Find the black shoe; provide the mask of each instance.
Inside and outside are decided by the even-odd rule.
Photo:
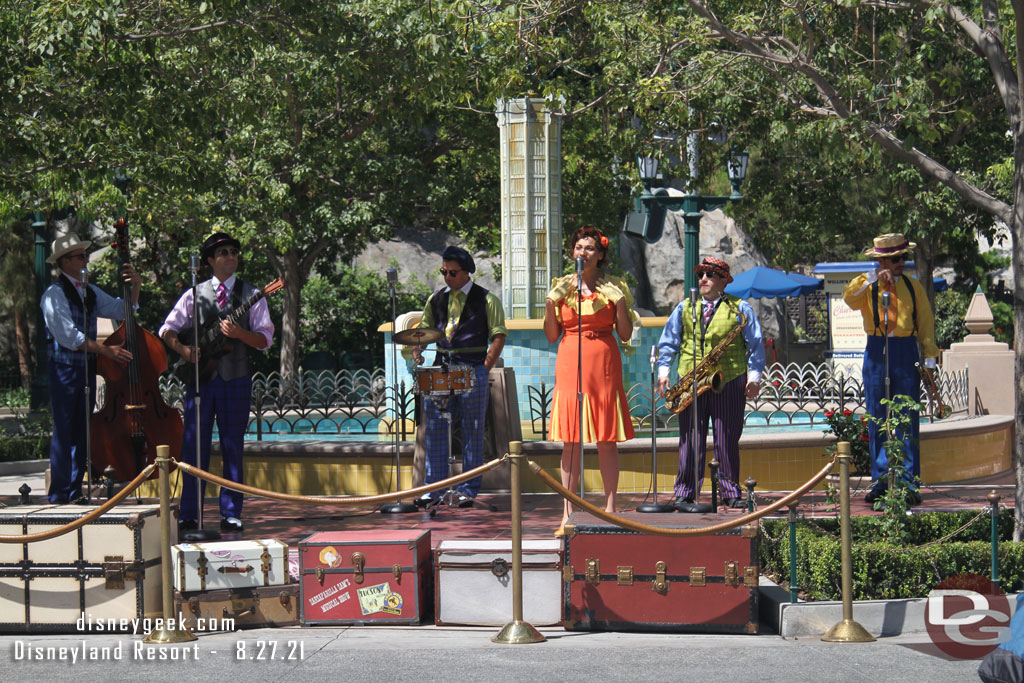
[[[691,505],[695,502],[693,498],[679,497],[675,497],[670,503],[673,507],[678,509],[679,506],[683,504]]]
[[[456,497],[452,503],[453,506],[461,508],[466,508],[473,507],[474,503],[474,499],[464,494],[460,493]]]
[[[179,534],[183,532],[192,531],[196,530],[198,528],[198,524],[196,520],[184,519],[186,520],[180,520],[178,524],[178,528]]]
[[[742,497],[730,497],[723,499],[722,503],[725,507],[739,509],[743,509],[747,507]]]
[[[413,501],[416,506],[420,508],[424,508],[429,506],[437,500],[429,493],[427,493],[417,498]]]
[[[243,524],[237,517],[222,517],[220,524],[221,530],[231,532],[241,532],[243,529]]]
[[[864,499],[866,503],[872,504],[883,497],[886,493],[887,488],[873,488],[865,495]]]

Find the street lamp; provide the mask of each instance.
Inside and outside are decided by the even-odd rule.
[[[684,222],[684,262],[685,292],[696,286],[694,270],[698,264],[699,250],[699,227],[703,212],[722,207],[730,201],[737,201],[741,199],[740,187],[746,175],[750,154],[746,151],[732,153],[727,163],[727,172],[733,191],[729,196],[709,196],[693,192],[680,195],[672,195],[667,187],[654,185],[658,179],[658,158],[637,155],[637,167],[644,189],[638,200],[638,212],[642,206],[645,218],[641,235],[650,243],[656,242],[661,238],[667,211],[682,211]],[[635,233],[627,224],[626,231]]]

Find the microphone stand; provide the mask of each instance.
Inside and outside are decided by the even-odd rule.
[[[395,488],[396,492],[401,490],[400,471],[399,436],[398,422],[401,413],[399,404],[400,400],[397,367],[397,356],[396,349],[397,345],[394,341],[393,336],[397,329],[397,313],[396,296],[397,268],[388,268],[386,272],[389,289],[392,316],[392,347],[391,351],[393,376],[394,416],[394,421],[392,426],[394,447],[394,468]],[[396,501],[384,504],[378,509],[382,513],[387,514],[408,513],[417,511],[417,507],[411,503],[400,501]]]
[[[884,324],[883,334],[884,336],[884,369],[885,373],[884,382],[886,399],[891,400],[890,372],[889,325],[889,309],[891,294],[888,290],[881,293],[881,299],[883,308]],[[890,407],[888,403],[885,406],[885,419],[887,439],[892,441],[892,434],[889,422],[889,411]],[[889,468],[889,473],[890,485],[894,487],[896,483],[893,475],[892,468]],[[892,285],[895,286],[895,279]],[[886,453],[888,459],[888,449]]]
[[[712,505],[699,502],[700,492],[697,487],[697,483],[700,479],[700,474],[697,470],[702,464],[699,452],[698,406],[697,383],[697,336],[699,320],[697,310],[697,288],[690,288],[691,318],[694,338],[692,358],[691,402],[692,428],[691,442],[692,446],[694,503],[678,503],[677,508],[678,512],[707,514],[712,511]],[[701,342],[703,346],[704,333],[702,329]]]
[[[652,344],[650,357],[651,373],[651,441],[652,474],[653,502],[640,504],[636,507],[636,511],[642,513],[661,513],[672,512],[674,509],[671,503],[659,503],[657,487],[657,450],[656,446],[657,430],[657,413],[656,409],[657,399],[656,377],[657,371],[657,346]]]
[[[91,400],[91,387],[88,351],[88,316],[86,316],[86,323],[84,332],[87,340],[83,346],[84,374],[84,396],[86,464],[83,476],[87,478],[86,503],[91,504],[92,477],[91,470],[91,417],[92,411]],[[84,286],[83,290],[87,297],[88,291],[88,269],[83,267],[80,271],[80,280]]]
[[[584,446],[582,417],[583,413],[582,368],[582,305],[583,259],[577,256],[575,263],[577,278],[577,321],[578,343],[577,394],[579,466],[579,487],[580,497],[584,499],[584,459],[583,450]]]
[[[195,433],[195,464],[197,468],[201,467],[201,429],[200,418],[201,412],[200,405],[201,401],[199,385],[200,372],[199,345],[199,337],[201,330],[199,315],[197,284],[197,275],[200,265],[200,256],[194,253],[190,258],[190,268],[192,279],[191,287],[193,296],[192,307],[193,339],[191,344],[193,363],[193,390]],[[193,476],[196,491],[197,511],[197,529],[187,531],[180,534],[180,540],[191,542],[216,540],[220,538],[220,533],[214,530],[203,529],[204,505],[202,483],[199,477]]]

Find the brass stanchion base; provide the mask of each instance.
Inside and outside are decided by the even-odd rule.
[[[831,628],[826,634],[822,636],[821,640],[827,642],[873,642],[877,639],[866,631],[864,627],[854,620],[850,619],[844,619]]]
[[[144,643],[153,644],[168,644],[189,642],[197,640],[197,636],[189,629],[177,628],[179,629],[164,629],[154,630],[149,633],[142,639]]]
[[[520,621],[512,621],[505,625],[499,634],[492,638],[492,642],[502,644],[525,644],[543,642],[547,639],[528,622]]]

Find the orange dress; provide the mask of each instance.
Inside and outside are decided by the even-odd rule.
[[[583,439],[585,443],[606,442],[620,442],[635,437],[623,384],[622,361],[614,331],[616,315],[615,305],[596,292],[583,297],[582,344],[578,332],[579,320],[575,308],[562,300],[557,303],[564,333],[558,347],[551,414],[551,441],[577,442],[579,438],[578,423],[577,383],[579,350],[582,345]],[[575,292],[571,296],[575,305]]]

